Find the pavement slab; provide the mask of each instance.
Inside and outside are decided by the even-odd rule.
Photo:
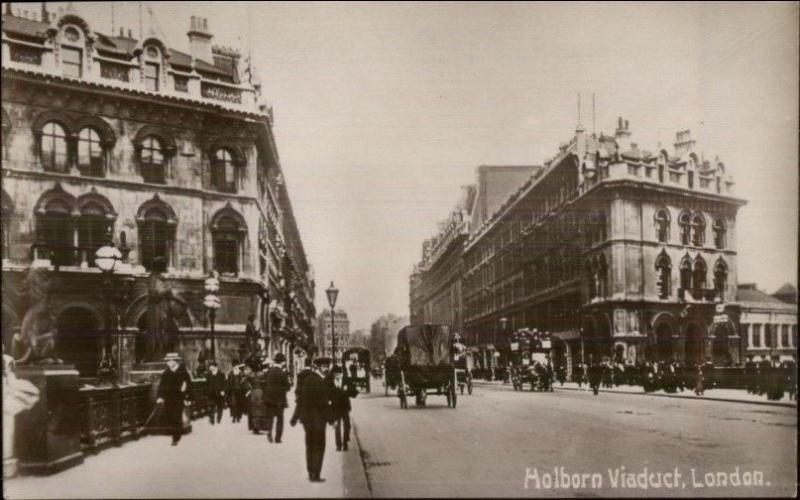
[[[233,424],[226,410],[221,424],[211,425],[206,418],[193,421],[193,432],[184,436],[178,446],[173,447],[169,436],[149,436],[86,457],[83,464],[54,475],[45,477],[22,476],[4,482],[4,497],[11,499],[60,498],[285,498],[311,497],[320,498],[363,497],[369,494],[362,468],[357,443],[353,442],[348,452],[336,452],[332,427],[328,427],[326,451],[322,475],[327,481],[323,483],[308,482],[305,461],[304,434],[301,426],[291,427],[288,422],[292,409],[286,409],[286,425],[282,444],[269,443],[265,434],[255,435],[247,430],[246,417],[241,423]]]

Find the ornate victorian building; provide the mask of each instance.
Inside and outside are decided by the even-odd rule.
[[[646,151],[631,143],[628,122],[621,120],[614,136],[589,136],[579,125],[572,140],[521,185],[483,223],[473,226],[459,251],[462,255],[459,274],[462,281],[463,325],[468,343],[484,351],[478,363],[496,360],[503,365],[509,352],[508,334],[523,327],[550,331],[556,339],[557,361],[568,365],[611,358],[621,361],[668,360],[698,362],[710,357],[717,365],[742,362],[743,349],[736,298],[736,213],[745,202],[733,196],[733,183],[722,162],[705,160],[697,152],[689,131],[679,132],[673,150]],[[412,285],[412,315],[415,311],[414,292],[420,287]],[[411,282],[421,281],[417,272]]]
[[[316,344],[320,356],[334,358],[333,348],[332,327],[336,336],[336,350],[335,359],[341,360],[342,353],[351,346],[350,339],[350,323],[346,311],[340,309],[336,309],[334,314],[333,323],[331,320],[331,310],[324,310],[317,316],[316,340]]]
[[[108,336],[120,336],[123,361],[129,365],[141,360],[147,323],[147,277],[161,266],[176,299],[166,313],[175,335],[172,346],[182,352],[189,368],[195,368],[201,349],[210,345],[208,315],[203,304],[205,279],[213,271],[219,272],[221,306],[216,313],[217,358],[224,370],[246,354],[245,329],[252,314],[256,337],[264,338],[268,349],[292,355],[295,347],[307,347],[313,339],[314,283],[294,217],[273,134],[271,109],[262,102],[260,85],[252,69],[236,50],[213,46],[207,19],[191,17],[188,54],[171,48],[154,34],[137,39],[127,34],[99,33],[76,12],[46,13],[33,20],[15,15],[8,8],[2,20],[2,203],[3,341],[8,349],[26,311],[24,276],[31,266],[52,270],[62,284],[52,292],[58,356],[79,368],[82,377],[96,374]],[[94,252],[108,241],[111,234],[124,257],[114,276],[118,281],[108,290],[94,262]]]

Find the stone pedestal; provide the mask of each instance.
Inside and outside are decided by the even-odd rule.
[[[28,380],[40,390],[40,399],[31,409],[16,416],[15,451],[20,472],[31,474],[51,474],[81,463],[84,458],[80,445],[80,434],[81,426],[79,406],[79,385],[78,373],[72,365],[33,365],[16,367],[17,378]]]

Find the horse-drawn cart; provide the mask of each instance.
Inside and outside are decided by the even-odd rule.
[[[370,371],[371,361],[370,351],[363,347],[354,347],[347,350],[342,353],[342,364],[344,371],[344,377],[352,386],[362,388],[366,393],[370,393],[371,387],[370,381],[371,377]]]
[[[446,395],[448,407],[455,408],[457,401],[457,389],[458,383],[456,369],[453,360],[452,338],[448,327],[428,324],[407,326],[398,333],[398,345],[395,353],[399,362],[400,380],[398,394],[402,409],[408,408],[407,398],[413,395],[417,406],[426,407],[428,395]]]

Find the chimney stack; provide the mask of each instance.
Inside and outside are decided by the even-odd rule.
[[[42,2],[41,7],[41,21],[44,23],[48,23],[50,22],[49,15],[48,10],[47,12],[46,2]]]
[[[676,156],[681,157],[694,151],[696,140],[691,139],[690,130],[689,129],[685,130],[676,132],[676,142],[674,143],[675,151]]]
[[[615,132],[615,139],[617,144],[618,150],[620,153],[628,151],[630,148],[630,140],[631,134],[629,130],[629,124],[628,120],[623,120],[623,118],[619,116],[618,121],[618,127]]]
[[[128,29],[128,38],[133,38],[132,35],[132,29]]]
[[[190,21],[190,29],[187,35],[189,39],[190,49],[190,53],[193,58],[202,60],[211,63],[214,61],[212,51],[211,39],[214,37],[208,31],[208,23],[206,18],[195,16],[191,16]]]

